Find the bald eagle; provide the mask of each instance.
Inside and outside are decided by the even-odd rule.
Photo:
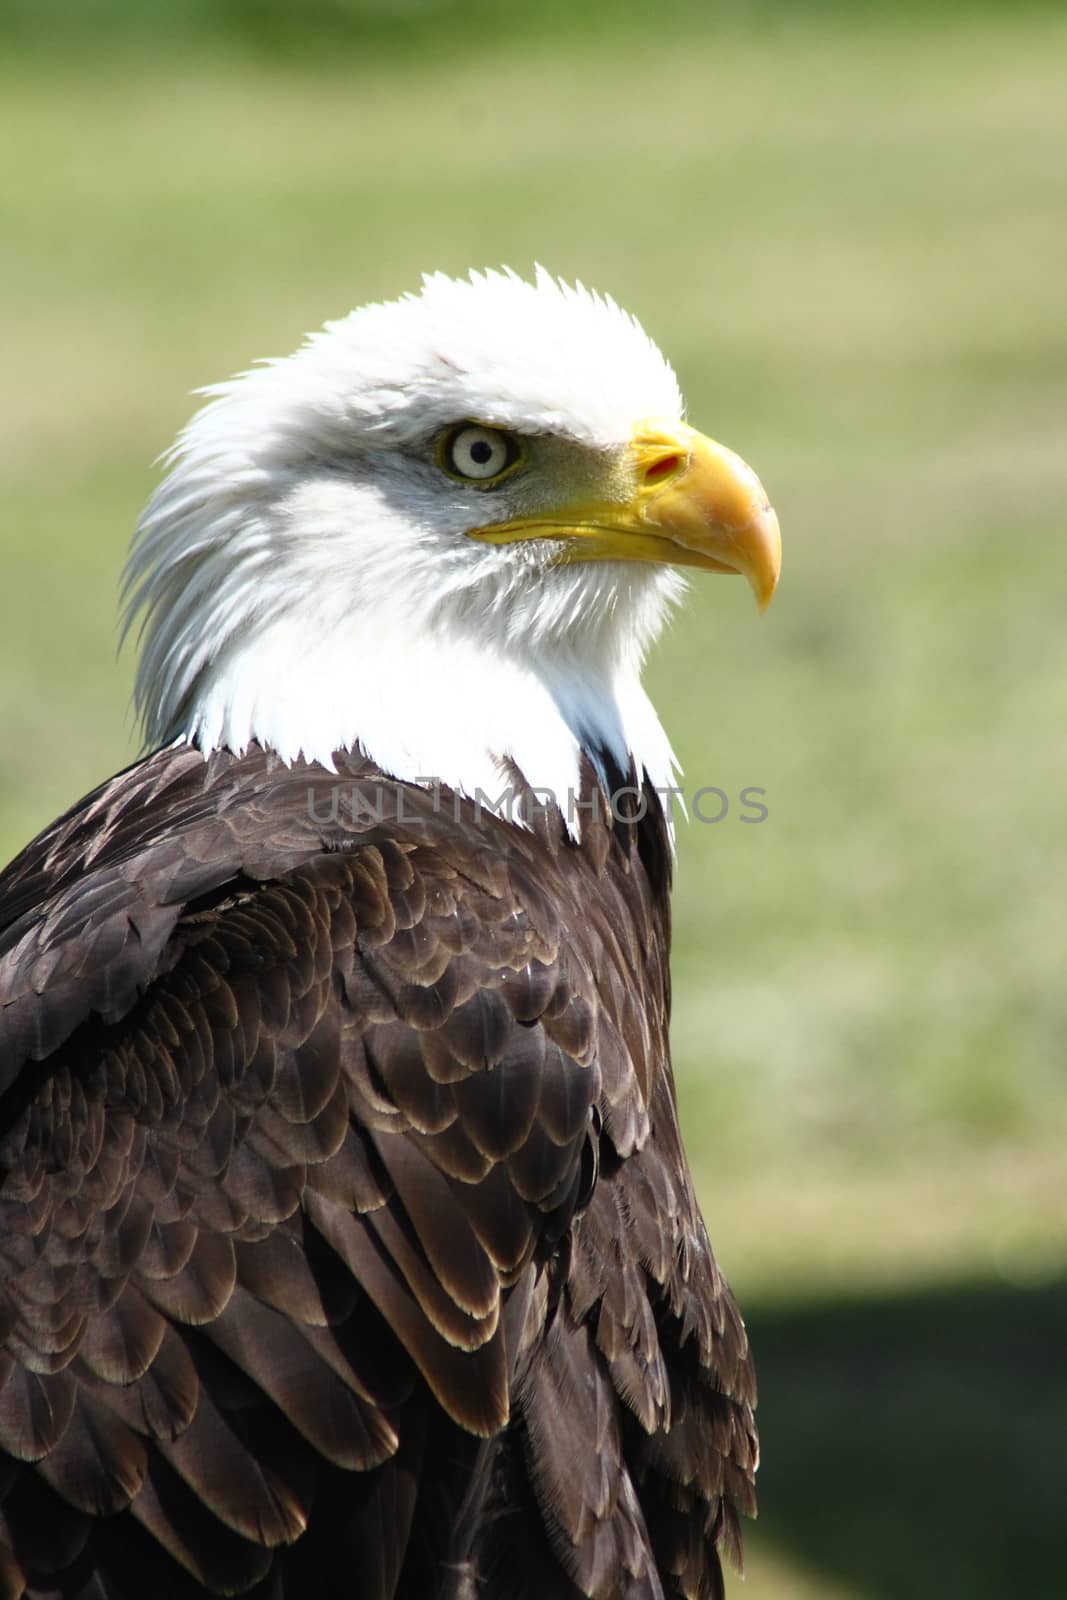
[[[678,567],[745,574],[763,606],[779,576],[778,524],[751,469],[686,424],[673,370],[639,326],[611,301],[552,279],[492,273],[425,279],[421,292],[329,324],[294,354],[218,387],[181,436],[137,531],[127,572],[127,618],[142,621],[136,697],[151,753],[85,798],[25,849],[0,880],[0,1595],[45,1600],[306,1600],[660,1600],[715,1596],[754,1497],[754,1380],[743,1320],[713,1258],[682,1148],[668,1048],[672,749],[640,682],[641,660],[681,589]]]

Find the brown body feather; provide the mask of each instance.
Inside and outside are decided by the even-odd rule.
[[[451,797],[388,782],[358,758],[287,768],[254,747],[244,757],[161,751],[104,786],[27,848],[0,881],[0,1596],[90,1600],[237,1595],[482,1600],[693,1600],[721,1593],[720,1552],[736,1550],[738,1514],[752,1509],[754,1387],[744,1327],[711,1253],[681,1147],[668,1054],[668,845],[657,801],[639,823],[586,820],[577,846],[550,812],[521,829]]]

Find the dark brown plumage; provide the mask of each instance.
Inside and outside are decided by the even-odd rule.
[[[667,1045],[669,848],[657,800],[641,823],[587,822],[576,845],[549,810],[523,830],[442,794],[388,782],[361,759],[287,767],[254,747],[243,757],[167,749],[106,784],[34,842],[3,875],[0,947],[0,1330],[0,1596],[108,1600],[218,1595],[522,1600],[590,1596],[629,1600],[721,1594],[720,1553],[737,1551],[737,1515],[752,1509],[754,1387],[744,1327],[711,1253],[680,1143]]]

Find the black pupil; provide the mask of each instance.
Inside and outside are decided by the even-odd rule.
[[[481,439],[474,442],[470,447],[470,458],[477,465],[487,464],[493,456],[493,446],[489,441]]]

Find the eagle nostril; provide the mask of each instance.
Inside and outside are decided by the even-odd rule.
[[[659,457],[646,471],[645,478],[646,484],[655,484],[673,475],[682,466],[682,458],[677,452]]]

